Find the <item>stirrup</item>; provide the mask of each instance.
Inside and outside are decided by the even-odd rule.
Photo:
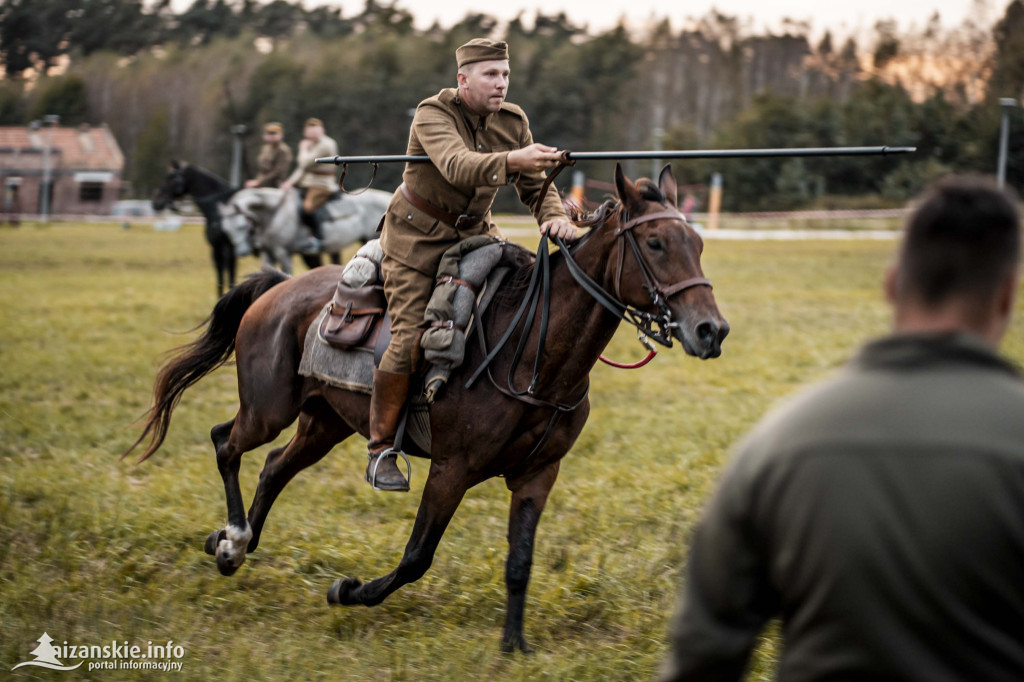
[[[407,467],[406,481],[411,488],[411,463],[407,454],[392,447],[383,450],[375,456],[371,454],[367,457],[374,460],[372,469],[370,475],[369,481],[374,490],[386,490],[377,487],[376,482],[376,475],[379,464],[382,458],[392,454],[399,455],[403,458]]]
[[[296,247],[299,253],[306,255],[317,255],[323,252],[323,241],[319,238],[315,236],[310,236],[303,242]]]

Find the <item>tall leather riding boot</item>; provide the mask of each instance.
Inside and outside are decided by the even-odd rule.
[[[375,369],[370,409],[370,438],[368,444],[368,454],[369,460],[366,473],[366,480],[375,484],[376,489],[394,491],[409,491],[409,483],[398,467],[396,454],[389,454],[377,460],[377,456],[383,451],[393,447],[402,410],[405,405],[410,385],[410,375],[393,373]],[[373,471],[376,462],[376,473],[374,478]]]
[[[323,239],[323,229],[321,220],[319,214],[319,210],[308,215],[308,225],[310,226],[312,234],[315,238],[322,241]]]
[[[300,214],[300,219],[302,223],[310,229],[310,237],[304,242],[299,245],[298,252],[306,254],[317,254],[321,252],[323,244],[322,237],[322,227],[315,213],[309,213],[303,210]]]

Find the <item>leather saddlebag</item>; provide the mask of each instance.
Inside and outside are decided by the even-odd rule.
[[[381,285],[372,285],[356,288],[350,288],[341,281],[336,289],[329,312],[320,326],[320,337],[330,345],[347,350],[362,348],[373,349],[379,329],[379,323],[386,310],[386,300]]]

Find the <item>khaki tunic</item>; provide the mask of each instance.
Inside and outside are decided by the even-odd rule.
[[[449,88],[419,103],[412,125],[407,154],[428,155],[433,163],[407,163],[402,180],[413,192],[436,207],[457,214],[484,216],[483,221],[469,228],[458,230],[427,215],[411,204],[398,189],[394,194],[385,217],[381,241],[385,257],[382,266],[385,290],[392,319],[392,341],[381,363],[381,370],[408,373],[414,371],[418,356],[419,328],[441,257],[446,249],[463,239],[482,234],[501,235],[491,220],[490,209],[498,189],[505,185],[513,185],[523,203],[533,211],[539,222],[567,217],[556,190],[551,186],[544,197],[538,196],[545,177],[543,173],[506,173],[507,153],[533,144],[527,116],[519,106],[505,102],[498,112],[481,116],[469,110],[459,98],[457,89]]]
[[[304,150],[300,149],[296,159],[297,167],[288,179],[297,187],[304,188],[321,188],[332,192],[336,189],[335,174],[335,166],[327,164],[316,164],[314,159],[329,156],[335,156],[339,153],[336,141],[324,134],[320,141]]]
[[[293,160],[292,150],[282,142],[273,144],[266,144],[262,146],[258,159],[258,174],[255,179],[258,187],[279,187],[287,176]]]
[[[1024,680],[1024,384],[1014,368],[972,336],[953,334],[905,334],[871,342],[841,374],[809,390],[764,420],[740,445],[696,531],[689,557],[683,607],[674,620],[672,650],[662,682],[740,680],[761,628],[772,616],[781,615],[784,638],[776,678],[788,682],[820,680]]]

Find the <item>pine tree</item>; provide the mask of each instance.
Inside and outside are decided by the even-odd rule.
[[[29,653],[36,657],[36,662],[41,662],[50,663],[56,665],[62,665],[57,656],[58,650],[49,643],[53,641],[45,631],[42,636],[37,641],[41,643],[37,648]]]

